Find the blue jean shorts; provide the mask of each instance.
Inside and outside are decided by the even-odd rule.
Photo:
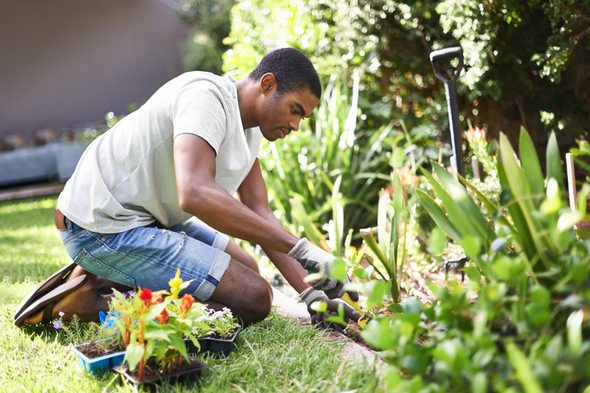
[[[192,293],[198,300],[205,301],[210,298],[229,265],[230,256],[224,252],[229,240],[227,235],[217,232],[195,219],[191,219],[181,224],[168,228],[162,228],[155,225],[149,225],[114,234],[101,234],[84,229],[66,218],[65,220],[66,230],[58,231],[66,250],[75,263],[91,273],[130,287],[148,288],[152,290],[169,290],[169,280],[174,277],[179,267],[183,281],[193,280],[182,293]]]

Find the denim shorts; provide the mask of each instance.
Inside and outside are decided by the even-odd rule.
[[[154,290],[169,290],[169,280],[174,277],[179,267],[183,281],[193,280],[182,293],[192,293],[198,300],[205,301],[210,298],[229,265],[230,256],[224,252],[229,240],[227,235],[217,232],[195,219],[191,219],[181,224],[168,228],[162,228],[153,224],[114,234],[101,234],[84,229],[66,218],[65,220],[66,230],[58,231],[66,250],[75,263],[91,273],[134,288],[139,287]]]

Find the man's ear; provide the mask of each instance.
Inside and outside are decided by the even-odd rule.
[[[266,73],[261,77],[260,82],[260,88],[262,93],[266,95],[266,94],[270,92],[275,88],[276,88],[276,80],[274,74],[270,73]]]

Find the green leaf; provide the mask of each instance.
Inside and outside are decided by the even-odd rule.
[[[468,188],[475,194],[477,198],[484,206],[490,217],[496,217],[500,209],[497,205],[493,203],[490,199],[477,189],[474,185],[470,183],[463,177],[459,177],[462,184]],[[496,220],[504,225],[511,227],[512,223],[503,216],[499,216]]]
[[[452,197],[454,202],[459,208],[467,219],[468,222],[477,233],[472,233],[472,235],[478,235],[483,242],[488,243],[488,239],[493,231],[484,215],[479,207],[458,180],[445,169],[439,166],[435,166],[434,169],[442,184]],[[449,209],[445,204],[445,208]]]
[[[136,343],[130,343],[126,348],[125,356],[125,360],[127,363],[131,371],[135,370],[137,366],[141,360],[144,354],[144,347]]]
[[[513,342],[507,342],[506,349],[510,361],[516,372],[517,377],[524,389],[525,393],[542,393],[543,391],[539,383],[536,378],[534,373],[528,360]]]
[[[400,304],[405,314],[418,314],[422,311],[423,306],[419,299],[415,297],[408,297],[410,298],[405,298]]]
[[[479,270],[476,267],[472,266],[468,266],[464,268],[465,273],[469,279],[471,281],[475,283],[479,284],[481,280],[481,274]]]
[[[366,280],[369,279],[369,275],[367,271],[363,268],[361,267],[357,267],[359,268],[355,268],[352,272],[352,275],[362,280]]]
[[[436,224],[455,241],[460,242],[461,236],[452,223],[445,214],[444,212],[429,195],[422,191],[417,189],[416,192],[419,201],[425,209]]]
[[[547,183],[547,188],[546,197],[543,201],[540,206],[540,211],[545,215],[551,215],[555,214],[562,208],[563,204],[558,187],[557,182],[554,178],[550,178]]]
[[[169,302],[165,301],[152,306],[151,306],[147,315],[147,319],[154,319],[162,313],[162,312],[166,307],[168,303]]]
[[[379,246],[385,259],[383,260],[380,259],[389,272],[390,267],[388,258],[390,245],[390,232],[394,230],[391,227],[392,224],[388,218],[388,211],[391,206],[391,196],[388,190],[381,190],[379,194],[377,214],[377,243]]]
[[[169,342],[170,340],[170,332],[161,325],[157,326],[153,329],[146,329],[145,336],[146,339],[155,339],[164,341]]]
[[[437,197],[441,200],[441,204],[449,219],[452,223],[455,230],[460,234],[459,239],[465,236],[474,236],[481,237],[485,242],[489,234],[489,226],[485,218],[479,208],[456,179],[443,168],[439,166],[434,167],[436,173],[439,178],[440,183],[428,172],[423,169],[422,173],[428,179]],[[445,231],[447,229],[440,227]]]
[[[576,358],[580,355],[582,346],[582,334],[583,310],[578,310],[571,313],[568,318],[566,323],[567,327],[567,333],[568,347],[572,357]]]
[[[174,335],[171,337],[171,341],[170,345],[182,355],[185,359],[189,358],[186,347],[186,344],[184,340],[184,337],[178,335]]]
[[[383,252],[383,251],[377,242],[374,235],[372,231],[368,230],[361,231],[361,235],[363,239],[366,243],[369,248],[387,269],[388,259]]]
[[[403,149],[398,147],[396,147],[393,151],[391,156],[390,165],[394,168],[398,168],[403,166],[404,165],[406,160],[406,156]]]
[[[536,149],[532,140],[526,129],[521,127],[519,142],[519,154],[523,170],[527,177],[530,187],[532,193],[540,199],[544,193],[544,178]]]
[[[474,393],[484,393],[488,392],[487,376],[486,376],[485,372],[479,372],[473,376],[472,381],[471,391]]]
[[[397,335],[396,331],[388,318],[372,319],[363,330],[361,334],[364,340],[370,345],[381,350],[397,348],[398,343],[396,339]]]
[[[429,241],[429,248],[434,255],[440,255],[444,250],[447,244],[448,240],[447,236],[439,227],[435,227],[430,234]]]
[[[364,289],[369,301],[372,305],[381,304],[386,298],[390,288],[390,284],[386,281],[380,280],[374,280],[376,281],[371,281],[364,285]]]
[[[493,270],[496,275],[502,280],[511,282],[518,281],[523,274],[525,273],[526,267],[519,258],[511,258],[503,255],[499,255],[493,262]]]
[[[482,244],[481,240],[477,237],[469,236],[465,236],[461,241],[461,246],[465,252],[468,258],[475,261],[479,259],[480,253],[482,250]]]
[[[324,313],[327,309],[327,303],[324,301],[314,301],[310,306],[311,309],[319,313]]]
[[[335,279],[342,282],[347,278],[347,265],[345,261],[341,258],[337,258],[331,263],[330,268],[330,276]]]
[[[332,224],[334,228],[331,234],[333,234],[332,244],[334,244],[336,249],[335,251],[337,255],[341,255],[341,248],[343,236],[344,226],[344,205],[342,201],[342,196],[340,192],[340,186],[342,181],[342,177],[341,175],[336,178],[332,191],[332,196],[331,200],[332,204]]]
[[[535,256],[539,256],[546,266],[550,266],[551,262],[547,251],[554,253],[558,251],[549,238],[540,221],[541,216],[534,213],[537,211],[531,199],[531,190],[526,176],[517,162],[512,147],[505,134],[500,133],[500,156],[503,167],[503,174],[508,187],[519,209],[509,208],[519,235],[523,235],[532,240],[533,245],[526,244],[527,248],[525,251],[531,261],[536,261]]]
[[[554,132],[552,132],[549,138],[546,153],[547,179],[554,178],[558,183],[560,190],[565,190],[563,175],[563,171],[561,161],[561,157],[558,144],[557,139]]]

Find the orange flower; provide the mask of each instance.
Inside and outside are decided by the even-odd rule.
[[[181,299],[179,307],[183,315],[186,315],[187,311],[191,308],[194,302],[194,297],[190,294],[185,294]]]
[[[169,315],[166,309],[163,309],[161,313],[157,318],[156,316],[156,321],[160,324],[167,324],[169,321],[170,320]]]

